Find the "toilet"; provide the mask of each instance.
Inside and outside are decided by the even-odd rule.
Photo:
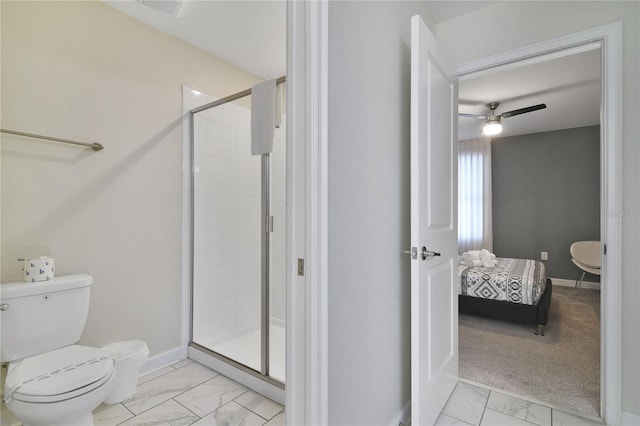
[[[85,273],[56,277],[48,281],[29,283],[9,283],[0,285],[0,316],[1,332],[0,361],[9,363],[4,388],[4,397],[7,408],[26,426],[46,425],[51,426],[93,426],[92,411],[108,397],[114,383],[115,361],[111,353],[99,348],[76,345],[82,334],[88,315],[90,292],[93,278]]]

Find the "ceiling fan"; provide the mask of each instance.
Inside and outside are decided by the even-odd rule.
[[[497,102],[490,102],[485,105],[490,111],[489,115],[483,115],[463,113],[458,113],[459,116],[484,120],[485,124],[483,128],[483,134],[488,136],[498,134],[502,131],[501,118],[507,118],[526,113],[546,108],[546,104],[540,104],[514,110],[501,113],[496,115],[495,111],[501,103]]]

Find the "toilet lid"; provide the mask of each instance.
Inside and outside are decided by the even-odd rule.
[[[75,397],[91,391],[108,381],[113,374],[115,362],[112,355],[102,349],[74,345],[43,354],[23,359],[19,364],[9,370],[6,380],[5,387],[10,398],[27,402],[55,402]]]

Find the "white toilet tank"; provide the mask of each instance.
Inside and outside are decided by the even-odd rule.
[[[50,351],[76,343],[80,338],[85,326],[88,314],[90,295],[90,288],[94,278],[85,274],[57,276],[53,280],[30,283],[19,282],[0,284],[0,320],[1,328],[0,361],[8,362]]]

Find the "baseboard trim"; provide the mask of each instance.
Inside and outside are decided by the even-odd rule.
[[[177,347],[153,356],[141,367],[140,375],[148,374],[185,359],[188,357],[188,352],[187,347]]]
[[[631,412],[622,411],[621,414],[621,425],[624,426],[633,426],[640,425],[640,414],[630,413]]]
[[[411,426],[411,400],[409,400],[404,406],[399,414],[395,416],[389,426]]]
[[[551,278],[553,286],[571,287],[575,287],[575,280],[562,279],[558,278]],[[600,291],[601,287],[600,288],[600,283],[585,281],[583,281],[581,288],[596,290]]]

